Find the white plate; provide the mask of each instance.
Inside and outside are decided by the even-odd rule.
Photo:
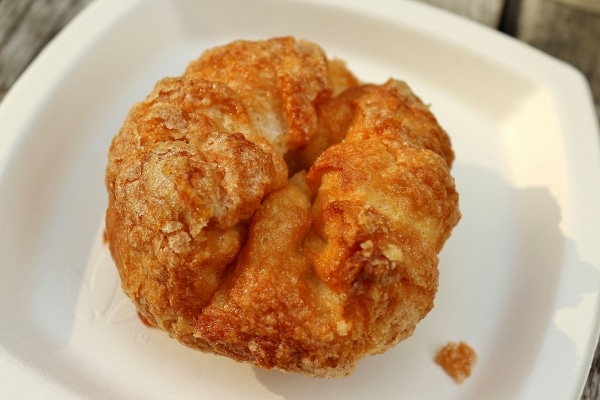
[[[88,399],[183,399],[187,398],[256,399],[404,398],[417,399],[577,399],[583,387],[598,334],[600,271],[600,162],[597,125],[588,89],[581,75],[566,65],[479,25],[417,3],[394,1],[240,1],[178,1],[98,0],[85,10],[33,63],[0,105],[0,398]],[[428,103],[452,137],[457,156],[454,169],[464,217],[442,253],[440,289],[435,308],[418,327],[415,335],[384,355],[363,360],[353,376],[339,380],[319,380],[258,369],[184,348],[158,331],[146,328],[136,319],[134,308],[120,291],[117,275],[100,237],[106,199],[103,176],[108,144],[132,103],[143,98],[161,76],[179,74],[203,49],[239,38],[263,38],[290,33],[320,43],[331,56],[342,57],[363,81],[383,82],[391,75],[405,80]],[[462,385],[455,384],[432,360],[441,344],[465,339],[480,355],[472,376]]]

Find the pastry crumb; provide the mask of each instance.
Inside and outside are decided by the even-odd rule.
[[[439,350],[435,358],[435,362],[441,366],[457,383],[461,383],[470,376],[473,367],[477,360],[477,353],[466,343],[462,341],[458,343],[449,342]]]
[[[138,317],[143,324],[148,327],[154,328],[156,326],[146,318],[143,314],[138,311],[137,313]]]

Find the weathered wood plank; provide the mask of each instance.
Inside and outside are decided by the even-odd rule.
[[[600,115],[600,11],[593,7],[586,8],[581,0],[577,1],[575,5],[569,4],[574,0],[563,0],[559,1],[547,0],[522,0],[517,25],[516,37],[549,54],[568,62],[583,72],[587,78],[593,91],[598,114]]]
[[[500,22],[504,3],[504,0],[419,0],[425,2],[477,21],[494,28],[498,27]]]
[[[596,400],[600,399],[600,347],[597,347],[595,353],[594,358],[588,377],[584,390],[581,397],[581,400]]]
[[[9,88],[29,63],[39,52],[64,26],[75,15],[87,4],[93,0],[48,0],[44,1],[24,0],[1,0],[0,5],[0,101]]]

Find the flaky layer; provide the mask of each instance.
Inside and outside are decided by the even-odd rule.
[[[365,355],[380,353],[412,334],[417,323],[432,309],[438,282],[437,255],[460,217],[457,194],[449,170],[454,157],[448,137],[430,112],[403,82],[392,80],[383,85],[360,85],[341,61],[328,61],[319,46],[288,37],[255,42],[240,41],[210,50],[190,64],[183,76],[161,80],[146,100],[134,106],[110,148],[106,179],[109,196],[106,224],[108,242],[125,291],[147,320],[188,346],[268,368],[275,368],[321,377],[346,376]]]

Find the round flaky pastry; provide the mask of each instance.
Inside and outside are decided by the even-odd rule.
[[[460,217],[454,181],[449,171],[454,157],[448,137],[429,110],[402,81],[390,80],[382,85],[359,84],[340,60],[329,61],[317,45],[287,37],[261,41],[239,41],[204,52],[181,76],[160,80],[146,100],[133,107],[110,147],[106,178],[109,200],[106,216],[106,236],[125,291],[146,320],[188,346],[266,368],[276,368],[322,378],[348,375],[363,356],[381,353],[412,334],[417,323],[432,309],[438,284],[438,254]]]

